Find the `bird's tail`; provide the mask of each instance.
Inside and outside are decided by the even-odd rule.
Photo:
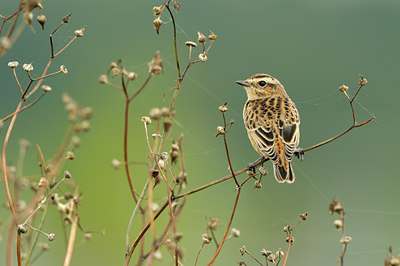
[[[295,179],[295,177],[291,164],[288,162],[286,162],[286,165],[279,162],[276,164],[274,164],[274,175],[276,179],[279,183],[283,183],[285,182],[289,183],[293,183]]]

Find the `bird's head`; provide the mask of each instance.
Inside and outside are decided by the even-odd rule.
[[[286,96],[287,95],[282,84],[275,78],[267,74],[256,74],[243,81],[242,80],[236,81],[237,84],[242,85],[245,89],[249,100],[253,100],[257,99],[270,97],[276,95]]]

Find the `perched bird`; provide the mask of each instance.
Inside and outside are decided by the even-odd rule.
[[[243,113],[244,123],[247,130],[250,141],[255,150],[262,156],[271,160],[274,166],[274,176],[279,183],[287,182],[292,184],[295,179],[291,164],[292,158],[298,145],[300,136],[299,126],[300,124],[300,117],[295,105],[287,94],[282,84],[275,78],[267,74],[256,74],[244,81],[235,81],[240,85],[244,86],[248,97],[244,107]]]

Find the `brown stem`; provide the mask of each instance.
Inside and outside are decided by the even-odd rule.
[[[172,22],[173,26],[174,36],[174,48],[176,64],[177,65],[178,77],[179,79],[181,76],[180,67],[179,63],[177,47],[177,40],[176,25],[174,17],[169,7],[169,3],[168,2],[165,6],[167,9],[171,17]]]
[[[292,243],[292,238],[291,233],[289,233],[288,240],[288,244],[285,256],[283,261],[282,266],[285,266],[287,261],[290,250],[290,248],[292,244],[291,241]]]
[[[228,225],[222,240],[217,251],[216,252],[213,257],[207,265],[209,265],[207,266],[213,265],[214,262],[222,248],[228,234],[230,226],[231,226],[234,216],[238,202],[239,196],[240,196],[241,188],[239,187],[237,191],[237,194],[232,212]]]
[[[72,255],[74,249],[74,245],[75,241],[77,228],[78,224],[79,217],[78,212],[78,199],[79,201],[78,186],[75,191],[74,200],[74,217],[71,228],[70,232],[70,236],[69,240],[66,254],[63,266],[69,266],[71,261]]]
[[[237,180],[234,172],[232,166],[228,149],[228,147],[226,139],[226,135],[227,127],[226,120],[224,112],[222,112],[222,113],[224,124],[225,133],[223,135],[225,149],[228,162],[231,173],[237,187],[238,189],[240,186]]]

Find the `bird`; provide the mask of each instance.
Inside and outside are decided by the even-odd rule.
[[[243,120],[251,143],[253,147],[262,157],[252,164],[249,164],[250,167],[263,158],[271,160],[273,164],[275,178],[280,183],[294,183],[295,177],[291,163],[292,159],[300,140],[300,118],[299,113],[295,105],[286,92],[283,85],[275,78],[267,74],[256,74],[245,80],[239,80],[235,82],[244,87],[248,98],[244,106],[243,113]]]

